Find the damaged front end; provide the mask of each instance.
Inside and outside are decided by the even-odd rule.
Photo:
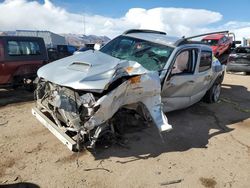
[[[123,108],[131,109],[137,111],[145,120],[152,121],[157,127],[160,132],[172,130],[171,124],[169,125],[166,117],[162,110],[161,95],[161,88],[160,79],[157,71],[148,71],[135,62],[123,60],[117,63],[113,63],[114,67],[111,74],[105,77],[98,74],[98,76],[88,75],[81,81],[82,85],[74,88],[69,86],[69,84],[57,84],[61,81],[50,81],[54,79],[46,79],[45,71],[41,70],[35,93],[37,101],[37,109],[45,116],[52,122],[53,121],[57,129],[61,130],[55,134],[63,134],[68,136],[76,143],[76,147],[71,147],[72,150],[80,150],[84,145],[88,147],[93,148],[100,137],[106,134],[115,134],[118,128],[113,118],[118,111]],[[89,68],[87,74],[98,72],[90,59],[88,62]],[[95,56],[101,55],[99,51]],[[102,61],[106,58],[102,57]],[[102,84],[102,88],[98,87]],[[111,72],[110,70],[105,72]],[[35,116],[37,114],[33,112]]]

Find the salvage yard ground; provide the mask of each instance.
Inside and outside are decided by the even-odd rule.
[[[125,147],[114,145],[107,149],[100,146],[94,152],[84,151],[78,154],[70,151],[53,135],[36,120],[31,114],[31,109],[34,104],[32,94],[21,90],[13,91],[0,90],[0,185],[9,184],[16,184],[24,182],[30,183],[31,187],[160,187],[234,187],[241,188],[250,187],[250,76],[239,74],[227,74],[223,83],[221,101],[215,104],[198,103],[187,109],[167,113],[168,118],[174,129],[164,136],[165,143],[163,143],[156,128],[152,126],[140,125],[140,130],[130,127],[125,136],[128,142]]]

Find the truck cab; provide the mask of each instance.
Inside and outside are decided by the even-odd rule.
[[[224,53],[230,50],[233,44],[233,42],[232,38],[224,34],[212,34],[214,35],[209,35],[203,38],[202,41],[211,46],[212,49],[215,56],[218,57],[222,55]]]

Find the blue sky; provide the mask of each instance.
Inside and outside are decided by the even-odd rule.
[[[188,36],[213,31],[228,30],[236,33],[238,38],[246,37],[250,39],[250,17],[249,13],[250,5],[250,0],[227,1],[225,0],[137,0],[66,0],[4,0],[0,0],[0,13],[1,11],[0,22],[1,30],[16,30],[20,29],[37,30],[49,30],[56,33],[63,33],[105,35],[112,38],[120,34],[126,30],[134,28],[141,29],[152,29],[164,31],[170,35],[179,36]]]
[[[213,11],[220,12],[223,16],[223,23],[231,20],[244,21],[250,21],[250,0],[237,0],[239,1],[231,0],[206,0],[208,1],[202,0],[112,0],[114,1],[106,0],[63,0],[65,1],[57,0],[52,0],[53,3],[62,7],[72,12],[80,13],[84,11],[88,13],[97,14],[113,17],[120,17],[124,15],[130,8],[142,8],[149,9],[159,7],[167,7],[186,8],[205,9]]]

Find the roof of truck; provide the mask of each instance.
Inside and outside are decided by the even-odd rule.
[[[179,38],[171,36],[163,35],[164,34],[150,33],[130,33],[128,34],[122,34],[129,37],[131,37],[136,38],[148,41],[161,44],[171,46],[175,46],[174,44]]]
[[[126,31],[121,35],[126,36],[136,38],[156,43],[173,47],[175,47],[186,44],[195,44],[199,45],[208,46],[206,43],[199,41],[194,41],[190,39],[192,39],[197,37],[197,36],[190,37],[186,38],[185,37],[179,38],[181,37],[168,36],[165,32],[152,30],[136,29],[133,29]],[[223,36],[225,36],[222,34],[217,34]],[[199,38],[199,36],[203,36],[203,33],[202,35],[198,35]],[[216,36],[219,37],[221,36]],[[214,33],[213,35],[215,35]]]

